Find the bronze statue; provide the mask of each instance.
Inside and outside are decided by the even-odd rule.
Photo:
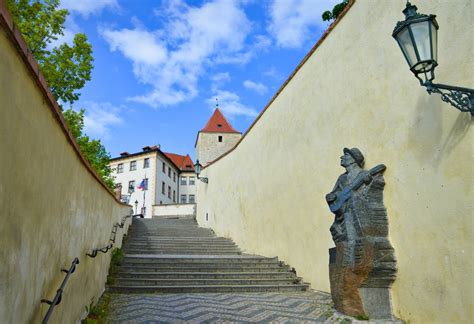
[[[372,318],[392,318],[389,289],[396,276],[396,262],[393,249],[388,240],[388,222],[386,210],[383,204],[383,189],[385,184],[383,174],[386,168],[382,163],[369,170],[364,170],[364,156],[358,148],[344,148],[341,158],[341,165],[347,170],[338,179],[332,191],[325,196],[330,209],[335,215],[335,219],[330,229],[336,247],[330,250],[330,270],[331,292],[336,308],[343,313],[354,316],[368,316]],[[372,302],[377,299],[376,305]]]

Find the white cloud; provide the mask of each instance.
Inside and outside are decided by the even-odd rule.
[[[243,83],[244,87],[247,89],[252,90],[258,93],[259,94],[263,94],[267,91],[267,87],[264,84],[251,81],[252,80],[245,80]]]
[[[137,29],[132,30],[128,29],[116,30],[116,31],[104,29],[105,30],[98,30],[109,44],[111,51],[120,50],[124,56],[131,60],[138,65],[142,64],[147,65],[153,65],[163,63],[167,57],[167,53],[166,49],[156,37],[154,34],[145,30]]]
[[[103,28],[98,30],[108,43],[112,51],[119,50],[126,57],[132,61],[134,74],[142,82],[152,86],[152,91],[146,94],[128,99],[156,107],[176,104],[194,98],[198,93],[198,81],[205,71],[206,66],[223,60],[241,57],[245,52],[245,41],[250,31],[251,24],[237,1],[223,0],[216,0],[204,3],[201,7],[194,7],[186,4],[181,0],[167,1],[166,6],[154,11],[164,23],[164,27],[159,30],[146,30],[141,27],[130,29],[113,30],[109,28]]]
[[[213,82],[218,83],[222,83],[220,84],[227,82],[231,80],[230,74],[227,72],[221,72],[223,73],[218,73],[212,76],[211,79]]]
[[[92,136],[98,136],[106,138],[110,135],[110,130],[111,126],[118,125],[124,122],[120,115],[122,110],[122,108],[117,107],[107,102],[98,103],[94,102],[85,102],[86,109],[86,113],[84,117],[85,133]]]
[[[96,14],[106,8],[118,9],[119,7],[117,0],[61,0],[61,4],[60,7],[67,9],[72,13],[77,13],[81,15],[86,17],[92,14]]]
[[[251,107],[245,105],[240,102],[240,97],[235,93],[223,90],[217,90],[213,96],[205,101],[214,109],[216,101],[216,98],[218,98],[219,106],[220,110],[227,116],[232,117],[243,115],[242,116],[254,117],[258,115],[257,111]]]
[[[321,15],[326,10],[331,10],[341,0],[273,0],[270,6],[270,15],[271,21],[268,29],[269,33],[273,35],[278,45],[287,48],[298,48],[307,40],[311,38],[315,39],[314,28],[319,27],[323,28],[325,25],[322,20]]]

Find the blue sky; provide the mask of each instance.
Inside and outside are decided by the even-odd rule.
[[[74,33],[81,32],[86,34],[93,47],[94,67],[92,78],[81,91],[81,98],[73,107],[86,109],[86,134],[101,139],[113,158],[123,151],[136,152],[146,145],[160,144],[163,151],[194,156],[194,145],[197,132],[205,125],[215,107],[215,98],[219,98],[219,106],[233,126],[244,133],[257,116],[329,25],[321,20],[322,12],[340,1],[326,0],[235,0],[188,1],[180,0],[62,0],[61,6],[70,10],[64,37],[58,40],[70,42]]]

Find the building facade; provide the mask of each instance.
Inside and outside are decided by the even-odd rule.
[[[113,169],[116,183],[121,195],[121,200],[133,206],[135,213],[140,213],[147,217],[152,217],[152,205],[175,204],[179,203],[179,192],[180,188],[179,183],[181,169],[188,170],[188,172],[194,173],[193,163],[189,155],[185,156],[169,153],[165,153],[161,151],[159,146],[145,146],[141,152],[131,154],[127,152],[121,153],[120,157],[111,159],[109,166]],[[179,160],[187,165],[182,166],[183,163],[178,163]]]

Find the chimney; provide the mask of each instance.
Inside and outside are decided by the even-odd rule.
[[[127,152],[124,152],[120,153],[121,158],[122,157],[125,157],[129,155],[129,153]]]

